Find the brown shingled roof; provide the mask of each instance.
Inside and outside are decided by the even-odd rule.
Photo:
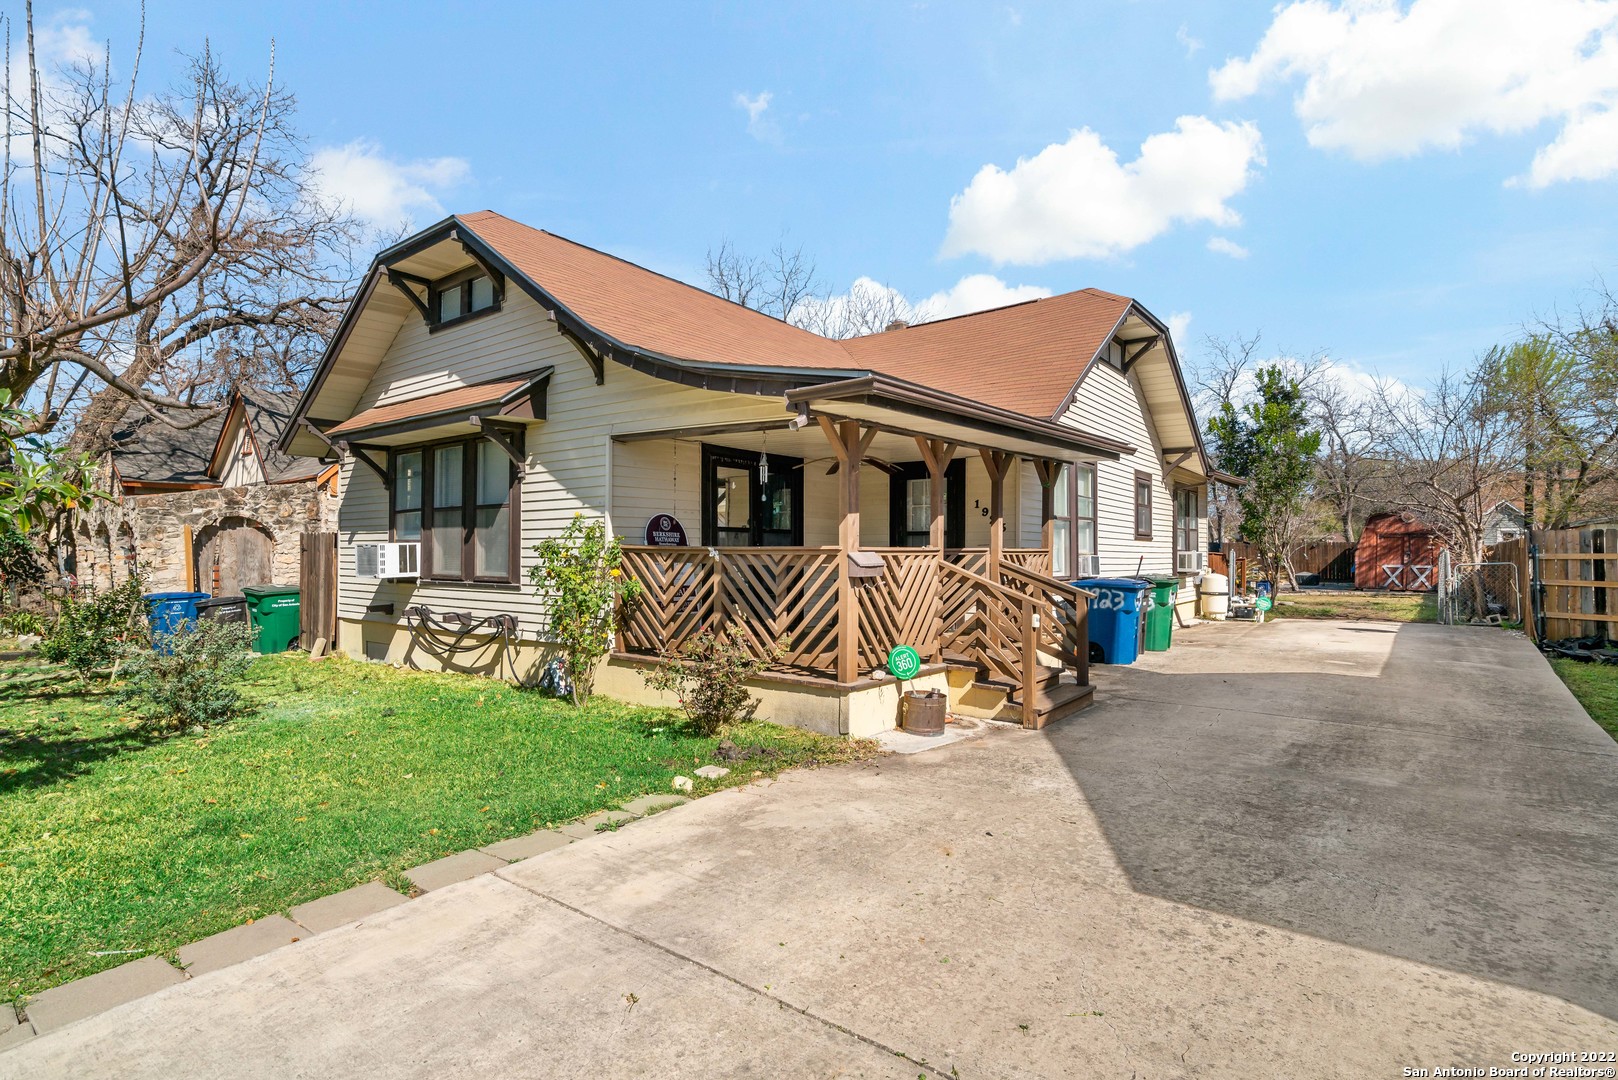
[[[366,409],[328,430],[327,436],[338,436],[390,424],[449,413],[456,413],[495,403],[527,386],[533,380],[531,374],[520,377],[471,385]]]
[[[1061,408],[1086,365],[1106,341],[1132,301],[1125,296],[1089,289],[844,341],[831,340],[613,256],[514,221],[490,210],[457,216],[461,223],[586,323],[623,343],[672,358],[704,363],[880,373],[1040,419],[1050,419]]]

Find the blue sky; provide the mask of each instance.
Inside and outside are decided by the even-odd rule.
[[[146,86],[174,73],[176,50],[197,50],[206,36],[234,74],[259,77],[275,39],[277,80],[299,94],[303,125],[336,190],[382,222],[407,216],[424,225],[447,211],[489,208],[698,283],[705,250],[723,238],[761,252],[783,235],[814,256],[825,279],[841,288],[865,275],[944,308],[1092,286],[1127,294],[1183,326],[1181,353],[1196,354],[1202,335],[1260,331],[1274,348],[1329,351],[1350,367],[1415,381],[1513,334],[1533,314],[1574,302],[1598,273],[1618,278],[1618,5],[1609,0],[1430,0],[1282,5],[1144,0],[1133,3],[410,4],[158,3],[147,14]],[[128,4],[37,11],[59,40],[110,41],[115,65],[128,62],[138,9]]]

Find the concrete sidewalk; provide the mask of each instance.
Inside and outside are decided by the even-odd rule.
[[[1379,870],[1401,892],[1384,948],[1358,939],[1380,910],[1367,892],[1296,893],[1339,911],[1274,913],[1272,884],[1301,868],[1370,857],[1342,837],[1335,851],[1319,831],[1325,793],[1352,809],[1375,792],[1413,800],[1453,762],[1440,753],[1411,753],[1399,786],[1377,785],[1377,762],[1417,738],[1465,748],[1472,759],[1559,753],[1578,782],[1539,792],[1528,839],[1500,834],[1486,815],[1469,838],[1444,825],[1481,872],[1509,876],[1530,846],[1579,828],[1583,845],[1553,844],[1566,875],[1609,888],[1618,838],[1609,810],[1585,810],[1618,782],[1618,747],[1583,738],[1588,722],[1526,644],[1487,659],[1516,668],[1512,720],[1493,738],[1464,716],[1447,732],[1429,710],[1402,720],[1387,711],[1409,692],[1400,665],[1415,665],[1430,697],[1502,693],[1492,677],[1464,667],[1464,631],[1382,634],[1282,622],[1253,633],[1213,626],[1142,670],[1108,671],[1096,708],[1041,733],[1005,729],[934,752],[806,773],[716,795],[467,882],[42,1036],[0,1058],[0,1076],[776,1077],[1389,1076],[1405,1065],[1508,1065],[1511,1051],[1618,1047],[1618,1024],[1587,1007],[1618,999],[1610,962],[1602,973],[1571,955],[1553,994],[1506,949],[1492,975],[1489,958],[1545,897],[1530,890],[1518,907],[1458,908],[1441,892],[1427,909],[1435,956],[1420,960],[1403,948],[1427,868],[1389,857]],[[1569,905],[1554,911],[1571,950],[1611,956],[1613,918]],[[1201,856],[1150,837],[1188,829],[1203,847],[1222,829],[1233,842]],[[1289,686],[1306,653],[1316,672],[1341,668],[1313,697]],[[1094,772],[1125,773],[1122,757],[1157,745],[1147,764],[1105,785]],[[1290,798],[1307,795],[1303,829],[1285,827]],[[1278,692],[1252,700],[1267,655]],[[1488,938],[1491,948],[1455,949],[1468,932]],[[1314,731],[1353,728],[1348,744]],[[1302,845],[1273,869],[1263,861]]]

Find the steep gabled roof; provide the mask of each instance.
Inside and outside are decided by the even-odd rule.
[[[298,400],[298,394],[251,389],[238,392],[228,407],[201,406],[217,410],[198,425],[177,429],[154,419],[138,406],[131,405],[113,436],[112,461],[120,479],[126,486],[174,488],[218,486],[218,479],[212,469],[231,418],[240,410],[258,449],[267,482],[278,483],[314,478],[323,467],[317,458],[287,455],[275,443]],[[177,420],[184,424],[195,417],[184,417]]]
[[[328,421],[346,415],[395,331],[410,310],[385,281],[389,266],[428,276],[453,270],[441,253],[458,241],[470,257],[496,265],[554,315],[560,327],[612,360],[716,389],[736,389],[735,380],[752,377],[751,392],[786,389],[877,374],[1047,423],[1063,414],[1088,365],[1126,322],[1157,339],[1153,362],[1173,369],[1177,362],[1162,324],[1128,297],[1090,289],[842,341],[826,338],[601,251],[485,210],[452,217],[379,254],[292,420],[302,421],[320,390],[352,333],[368,358],[326,405]],[[1179,374],[1173,371],[1151,405],[1183,407],[1187,417],[1172,444],[1201,444]],[[295,427],[283,432],[283,446],[293,442]],[[362,319],[365,306],[377,305],[377,314]]]

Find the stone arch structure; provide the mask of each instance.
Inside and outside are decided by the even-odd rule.
[[[238,595],[244,586],[274,583],[274,566],[277,541],[270,529],[253,518],[231,514],[198,530],[193,538],[194,578],[198,590],[218,595]]]

